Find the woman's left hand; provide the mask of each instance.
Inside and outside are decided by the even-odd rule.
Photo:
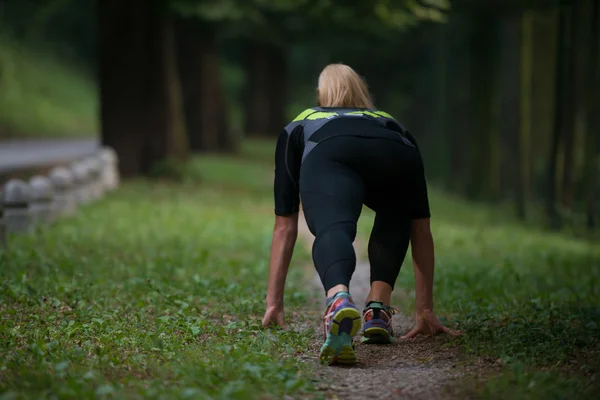
[[[453,330],[446,327],[442,324],[432,310],[423,310],[416,313],[416,323],[412,330],[400,338],[404,340],[412,339],[419,335],[432,336],[439,334],[447,334],[453,336],[463,335],[461,331]]]
[[[262,321],[262,327],[265,328],[274,326],[278,326],[285,330],[284,312],[283,307],[277,306],[268,306]]]

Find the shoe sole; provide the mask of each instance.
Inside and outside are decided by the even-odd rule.
[[[352,340],[354,336],[358,333],[361,327],[362,319],[358,310],[353,308],[345,308],[340,310],[333,316],[327,337],[320,351],[320,360],[322,364],[330,365],[335,363],[342,364],[355,364],[357,361]]]
[[[369,327],[363,332],[363,336],[360,343],[367,344],[390,344],[394,341],[393,337],[385,328],[377,327]]]

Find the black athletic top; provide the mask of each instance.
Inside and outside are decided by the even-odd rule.
[[[302,163],[311,151],[320,143],[330,138],[344,135],[379,138],[386,138],[404,143],[405,145],[418,148],[416,141],[404,127],[390,115],[382,111],[363,109],[351,109],[320,107],[315,107],[306,110],[300,114],[282,130],[277,141],[275,159],[275,180],[274,185],[275,211],[276,215],[284,215],[299,212],[299,182],[300,170]]]

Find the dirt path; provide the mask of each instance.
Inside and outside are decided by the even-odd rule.
[[[442,344],[449,342],[447,337],[419,338],[409,342],[404,342],[397,339],[395,344],[382,346],[357,344],[356,348],[358,364],[351,367],[323,366],[318,363],[318,352],[323,339],[321,315],[325,308],[323,290],[316,271],[312,268],[306,272],[311,274],[315,290],[319,294],[314,317],[315,340],[310,352],[306,356],[306,361],[314,364],[321,381],[320,388],[328,399],[436,399],[449,397],[448,384],[461,376],[461,371],[456,367],[457,351]],[[364,303],[369,291],[369,267],[368,262],[358,259],[357,268],[350,285],[350,291],[356,304],[361,307]],[[409,330],[413,323],[413,318],[397,313],[394,317],[394,329],[397,338]],[[308,249],[312,248],[313,237],[305,223],[304,216],[300,214],[299,223],[299,238],[304,241]]]

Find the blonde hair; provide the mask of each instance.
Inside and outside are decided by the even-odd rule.
[[[330,64],[325,67],[321,73],[318,80],[318,105],[324,107],[355,108],[361,108],[374,109],[374,105],[368,90],[367,84],[352,68],[344,64]]]

